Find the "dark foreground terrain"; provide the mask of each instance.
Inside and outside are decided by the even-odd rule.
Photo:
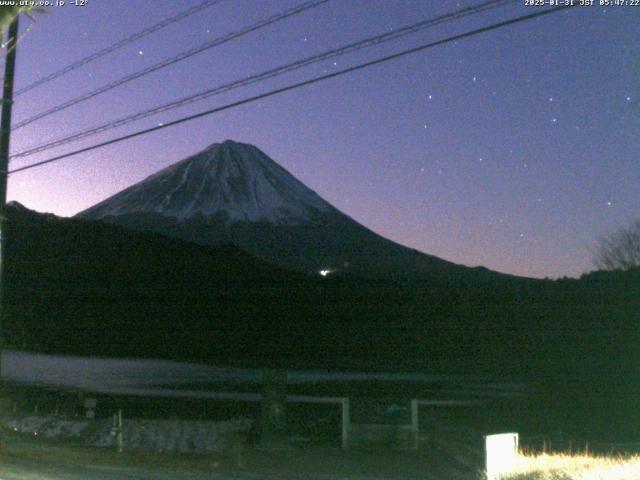
[[[83,355],[160,358],[239,366],[421,372],[451,374],[488,374],[530,383],[536,394],[528,399],[524,423],[633,436],[640,426],[637,404],[640,397],[639,351],[640,335],[640,271],[591,273],[578,280],[549,281],[502,278],[476,285],[451,281],[404,284],[337,275],[324,278],[289,272],[252,257],[233,247],[211,248],[100,223],[38,214],[19,207],[10,210],[7,231],[7,318],[5,330],[10,346],[44,352]]]
[[[112,449],[89,448],[69,442],[56,441],[5,433],[3,452],[0,464],[0,477],[9,480],[21,480],[25,478],[78,480],[88,478],[100,480],[132,479],[159,480],[187,479],[238,480],[250,479],[259,480],[339,480],[401,479],[406,480],[469,480],[477,478],[480,454],[462,450],[458,453],[433,445],[416,452],[382,451],[343,451],[338,448],[319,447],[274,451],[247,448],[240,458],[231,458],[223,455],[217,456],[194,455],[133,451],[118,454]]]

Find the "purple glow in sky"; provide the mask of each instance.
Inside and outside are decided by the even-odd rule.
[[[592,269],[590,251],[597,237],[629,223],[640,216],[640,7],[577,7],[430,50],[39,168],[10,176],[8,196],[32,209],[70,216],[157,171],[216,142],[228,139],[255,144],[333,205],[371,229],[395,241],[454,262],[526,276],[575,276]],[[321,6],[205,52],[15,131],[11,140],[13,152],[325,50],[477,3],[469,1],[373,0],[333,0]],[[14,123],[190,48],[302,2],[292,0],[224,0],[217,5],[15,99]],[[16,84],[18,88],[201,1],[89,0],[85,7],[68,4],[40,15],[18,45]],[[298,81],[535,10],[522,2],[433,28],[396,41],[302,69],[296,72],[153,117],[58,149],[11,162],[12,168]],[[25,16],[22,31],[30,25]]]

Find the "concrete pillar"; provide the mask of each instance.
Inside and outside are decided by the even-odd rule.
[[[287,375],[283,372],[269,372],[265,377],[262,393],[261,412],[261,439],[260,443],[263,448],[284,448],[287,444],[286,396]]]
[[[349,449],[350,417],[349,398],[343,398],[342,401],[342,449]]]
[[[413,434],[412,445],[408,448],[418,449],[419,445],[419,407],[417,399],[411,399],[411,425]]]

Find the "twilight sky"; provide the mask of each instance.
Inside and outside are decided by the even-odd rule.
[[[157,171],[216,142],[228,139],[254,144],[339,209],[375,231],[395,241],[454,262],[528,276],[576,276],[591,269],[591,252],[596,238],[640,218],[640,7],[574,7],[573,9],[431,49],[421,53],[35,169],[10,176],[8,197],[34,209],[69,217]],[[334,47],[480,2],[408,0],[335,0],[242,37],[17,130],[11,139],[13,152]],[[224,0],[217,5],[15,99],[14,123],[190,48],[253,23],[296,4],[303,0]],[[89,0],[83,7],[66,4],[39,15],[18,46],[16,89],[96,51],[201,1],[197,0]],[[521,2],[420,32],[411,36],[168,112],[73,144],[12,162],[14,168],[86,145],[223,104],[310,77],[535,10]],[[32,23],[23,17],[21,31]]]

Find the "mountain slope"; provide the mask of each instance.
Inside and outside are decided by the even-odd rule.
[[[372,278],[399,280],[419,280],[437,284],[491,282],[516,278],[479,268],[460,266],[397,244],[376,234],[336,209],[255,147],[227,140],[221,144],[215,144],[197,154],[167,168],[78,214],[79,218],[107,221],[138,230],[155,232],[205,245],[237,245],[254,255],[287,268],[305,272],[342,271]]]

